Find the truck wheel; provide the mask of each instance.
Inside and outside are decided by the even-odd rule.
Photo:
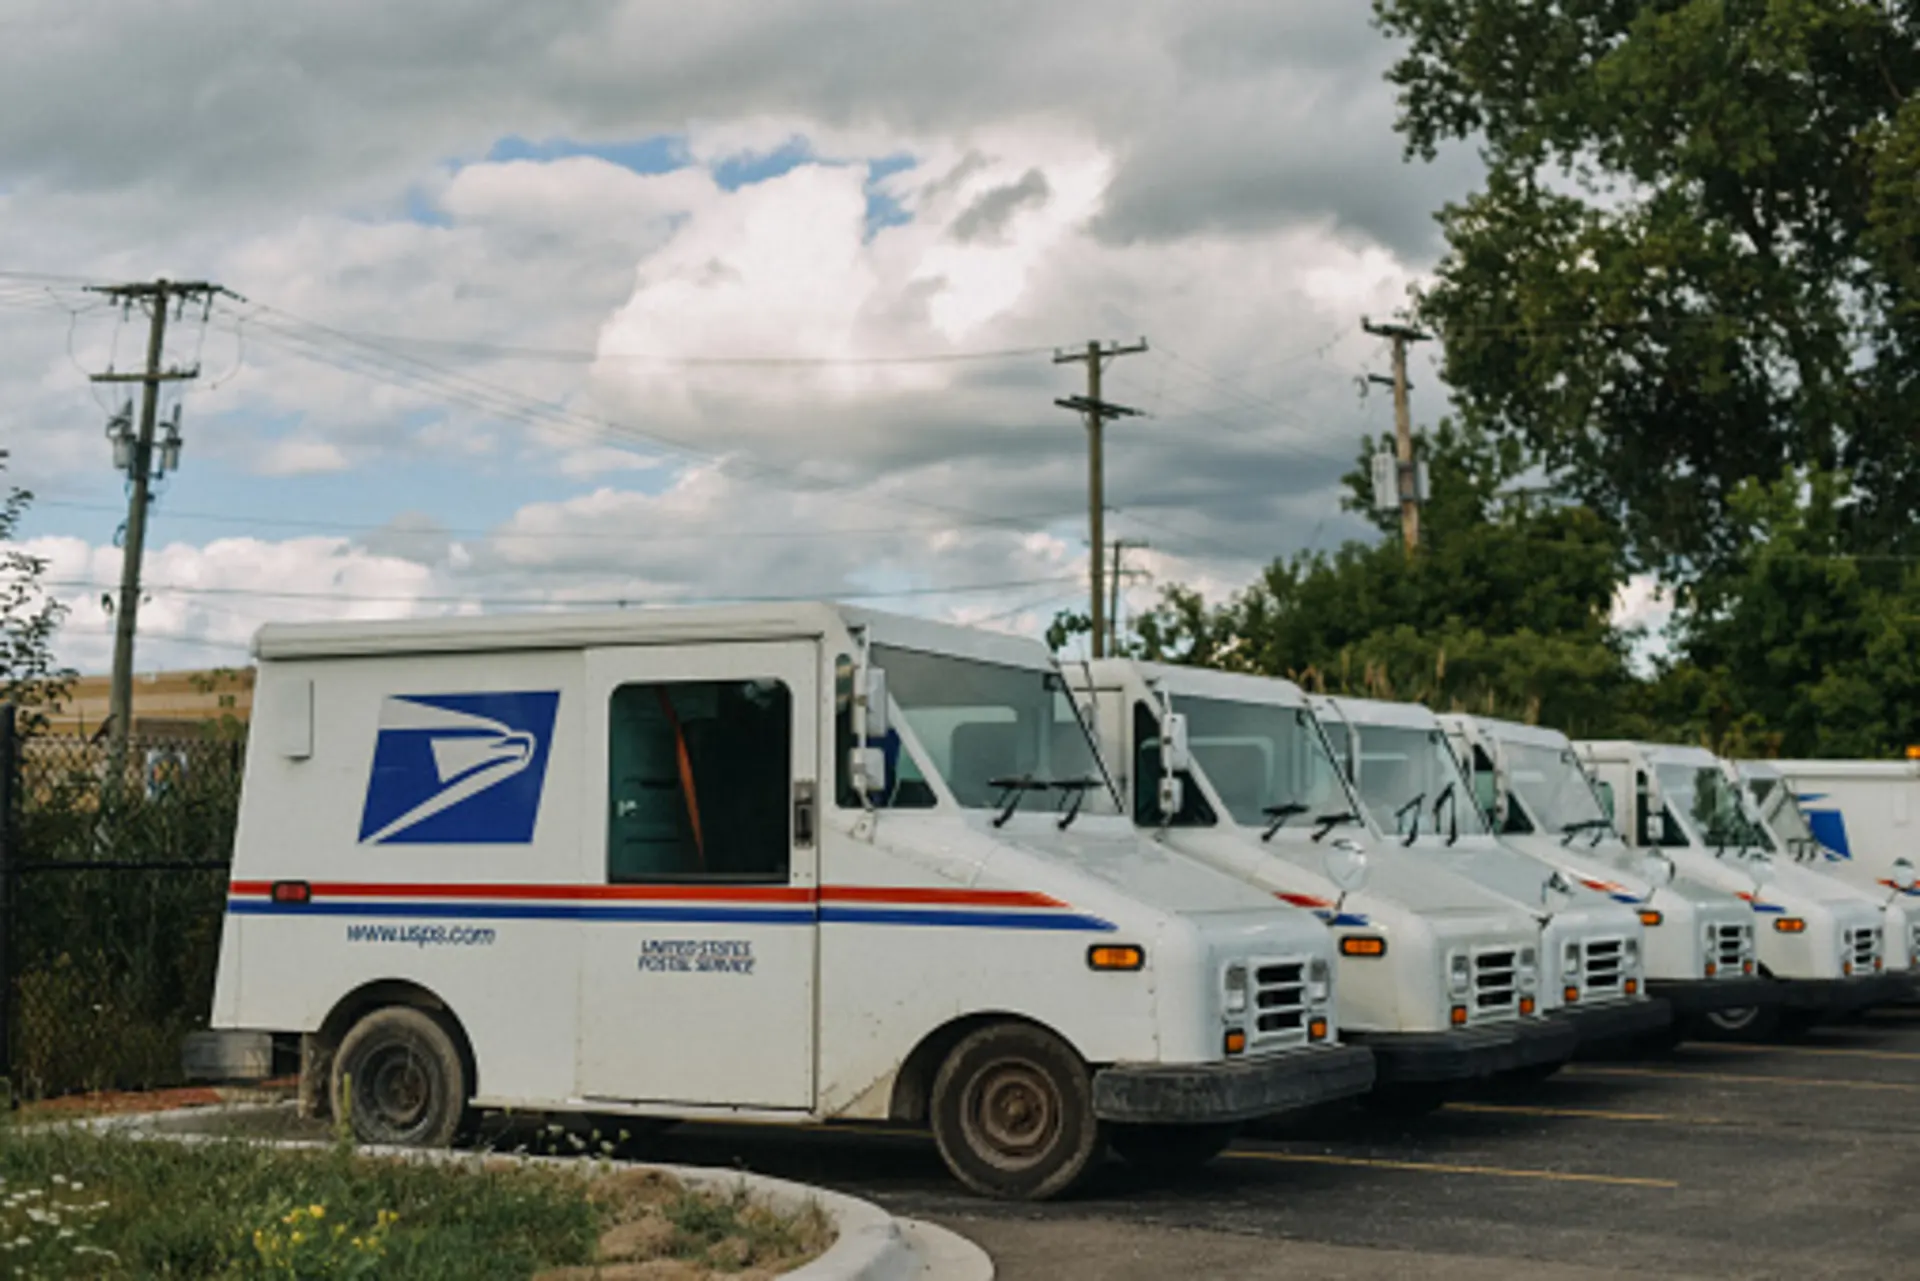
[[[1236,1136],[1239,1126],[1226,1124],[1160,1125],[1140,1124],[1113,1127],[1108,1138],[1114,1152],[1128,1164],[1160,1172],[1183,1173],[1197,1169],[1216,1157]]]
[[[1699,1020],[1694,1029],[1701,1039],[1731,1041],[1765,1041],[1773,1035],[1779,1024],[1779,1011],[1769,1007],[1736,1007],[1707,1011]]]
[[[947,1167],[970,1189],[995,1198],[1039,1200],[1066,1193],[1096,1167],[1102,1130],[1093,1112],[1090,1073],[1075,1052],[1051,1033],[1023,1024],[998,1024],[972,1032],[951,1050],[934,1080],[930,1112],[933,1134]]]
[[[427,1011],[405,1006],[392,1006],[365,1015],[346,1033],[332,1061],[331,1092],[335,1117],[346,1117],[354,1137],[362,1143],[422,1147],[447,1147],[453,1142],[465,1115],[470,1086],[460,1053],[444,1024]]]
[[[1436,1083],[1415,1082],[1411,1083],[1395,1083],[1379,1086],[1361,1100],[1362,1106],[1373,1113],[1391,1119],[1404,1121],[1423,1116],[1439,1109],[1448,1101],[1451,1092],[1446,1085]]]

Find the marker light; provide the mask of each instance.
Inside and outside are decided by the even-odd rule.
[[[1717,972],[1717,965],[1710,960],[1705,963],[1704,970],[1705,977],[1712,978],[1716,976]]]
[[[1136,945],[1109,945],[1090,946],[1087,956],[1089,967],[1095,970],[1120,971],[1136,971],[1144,967],[1144,949]]]
[[[1627,996],[1633,996],[1638,993],[1639,985],[1637,980],[1629,978],[1624,982],[1624,991]]]
[[[1247,1039],[1246,1033],[1238,1028],[1226,1032],[1224,1038],[1224,1052],[1228,1055],[1238,1055],[1245,1051]]]
[[[1580,995],[1580,988],[1570,985],[1563,989],[1563,998],[1565,1003],[1570,1004],[1578,1003]]]
[[[1451,1023],[1457,1026],[1466,1024],[1468,1019],[1468,1011],[1464,1005],[1456,1005],[1451,1007],[1450,1014]]]
[[[1662,924],[1664,918],[1660,911],[1651,909],[1644,909],[1639,912],[1640,919],[1644,927],[1656,927]]]
[[[1536,1006],[1534,998],[1530,997],[1522,997],[1519,1002],[1519,1011],[1521,1015],[1530,1015],[1534,1013]]]
[[[1310,1040],[1317,1041],[1325,1040],[1328,1033],[1328,1025],[1326,1019],[1317,1017],[1310,1020],[1308,1026],[1308,1035]]]
[[[1785,916],[1775,918],[1773,922],[1773,928],[1778,932],[1785,934],[1795,934],[1804,933],[1806,928],[1806,922],[1804,918]]]
[[[1747,975],[1752,975],[1755,969],[1754,962],[1750,960],[1743,962],[1743,973]]]
[[[311,887],[306,881],[279,881],[272,884],[270,893],[272,902],[283,904],[303,904],[311,901]]]
[[[1342,955],[1357,957],[1379,957],[1385,955],[1387,944],[1384,937],[1371,935],[1348,935],[1340,939],[1340,950]]]

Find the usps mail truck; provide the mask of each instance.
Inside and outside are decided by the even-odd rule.
[[[1911,982],[1920,951],[1920,888],[1913,861],[1903,855],[1857,861],[1831,848],[1817,836],[1792,784],[1775,761],[1744,761],[1735,766],[1739,783],[1748,790],[1747,800],[1771,838],[1778,857],[1803,869],[1831,876],[1883,906],[1883,954],[1887,970],[1907,973]]]
[[[1136,824],[1158,844],[1197,858],[1282,900],[1316,911],[1338,941],[1338,997],[1343,1035],[1374,1050],[1377,1072],[1376,1104],[1400,1111],[1424,1111],[1467,1082],[1515,1071],[1545,1071],[1566,1061],[1576,1046],[1572,1028],[1541,1016],[1540,928],[1531,913],[1434,863],[1384,842],[1338,766],[1301,690],[1286,681],[1126,660],[1104,660],[1065,669],[1090,711]]]
[[[1835,884],[1771,858],[1771,842],[1721,760],[1705,748],[1613,741],[1585,741],[1576,743],[1624,840],[1637,849],[1657,849],[1673,859],[1680,873],[1734,893],[1753,909],[1760,972],[1780,984],[1775,1007],[1714,1012],[1707,1020],[1724,1033],[1763,1037],[1779,1026],[1802,1027],[1896,998],[1906,987],[1902,977],[1885,972],[1880,908]]]
[[[1111,1148],[1130,1160],[1175,1164],[1207,1159],[1243,1121],[1368,1090],[1372,1056],[1341,1043],[1331,940],[1315,917],[1134,833],[1056,668],[1038,643],[824,604],[272,626],[257,635],[259,673],[212,1023],[302,1037],[307,1098],[369,1142],[444,1145],[483,1108],[801,1123],[862,1119],[927,1124],[953,1174],[982,1194],[1033,1199],[1067,1191]]]
[[[1615,831],[1569,739],[1557,730],[1481,716],[1446,714],[1440,718],[1472,783],[1476,803],[1502,841],[1558,869],[1567,877],[1638,912],[1644,931],[1647,990],[1668,1002],[1675,1016],[1673,1038],[1690,1030],[1694,1021],[1714,1011],[1745,1011],[1774,1002],[1774,985],[1758,974],[1752,910],[1735,894],[1681,874],[1663,852],[1631,850]]]
[[[1636,910],[1563,874],[1550,864],[1504,844],[1489,831],[1436,713],[1421,705],[1360,698],[1319,696],[1310,700],[1355,781],[1357,794],[1376,824],[1405,847],[1538,914],[1542,931],[1542,1007],[1571,1023],[1584,1046],[1622,1043],[1664,1030],[1670,1023],[1669,1006],[1646,995],[1644,928]]]

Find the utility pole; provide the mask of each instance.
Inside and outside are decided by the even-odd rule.
[[[1117,538],[1112,542],[1112,568],[1110,576],[1111,590],[1107,621],[1109,637],[1106,649],[1108,654],[1117,656],[1122,629],[1121,622],[1121,582],[1130,572],[1123,570],[1123,556],[1126,549],[1144,549],[1148,547],[1147,542]]]
[[[1055,405],[1084,414],[1088,432],[1089,452],[1089,519],[1091,634],[1091,650],[1093,658],[1105,657],[1106,613],[1106,586],[1103,562],[1104,544],[1104,494],[1103,429],[1106,419],[1139,416],[1141,411],[1103,401],[1101,392],[1102,372],[1106,360],[1147,351],[1147,342],[1143,337],[1136,345],[1126,346],[1089,341],[1084,352],[1056,351],[1054,364],[1084,363],[1087,370],[1087,395],[1056,398]]]
[[[138,302],[149,312],[149,332],[143,373],[107,372],[91,376],[94,383],[141,383],[142,401],[137,435],[123,417],[108,429],[115,448],[115,465],[127,472],[130,483],[119,598],[115,610],[115,640],[110,692],[112,784],[123,783],[125,755],[132,725],[132,674],[143,554],[152,480],[177,465],[180,444],[177,412],[161,445],[162,469],[157,473],[153,461],[161,384],[197,378],[198,368],[162,368],[169,306],[177,306],[182,312],[189,301],[200,303],[204,316],[216,295],[237,296],[217,285],[204,282],[159,281],[88,288],[121,302],[124,309]]]
[[[1411,343],[1431,340],[1430,335],[1403,324],[1374,325],[1363,316],[1363,329],[1369,334],[1391,340],[1393,347],[1393,374],[1390,380],[1377,375],[1370,375],[1370,381],[1391,385],[1394,390],[1398,468],[1398,491],[1400,499],[1403,541],[1409,555],[1418,548],[1419,540],[1419,495],[1417,491],[1412,438],[1407,370],[1407,347]]]

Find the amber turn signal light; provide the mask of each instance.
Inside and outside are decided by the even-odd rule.
[[[1643,909],[1638,913],[1643,926],[1650,927],[1659,926],[1663,921],[1663,915],[1659,910]]]
[[[1245,1051],[1247,1039],[1245,1031],[1234,1029],[1226,1032],[1224,1039],[1224,1050],[1227,1055],[1238,1055]]]
[[[1580,995],[1580,989],[1574,986],[1567,986],[1563,991],[1563,998],[1565,1003],[1570,1004],[1578,1003]]]
[[[1144,966],[1144,949],[1135,945],[1094,945],[1088,949],[1088,965],[1095,970],[1118,971],[1137,971]]]
[[[1325,1040],[1328,1033],[1328,1025],[1326,1020],[1322,1018],[1315,1018],[1309,1021],[1308,1028],[1309,1039],[1316,1041]]]
[[[1536,1006],[1533,997],[1521,997],[1519,1004],[1519,1010],[1522,1015],[1530,1015],[1534,1013]]]
[[[1709,961],[1705,964],[1704,971],[1705,977],[1712,978],[1716,976],[1717,972],[1717,967],[1715,962]]]
[[[1804,918],[1785,916],[1773,919],[1773,928],[1778,932],[1786,934],[1797,934],[1805,932],[1806,924]]]
[[[1626,995],[1630,996],[1637,995],[1639,988],[1638,981],[1634,979],[1627,979],[1624,984],[1624,990]]]
[[[1340,950],[1342,955],[1358,957],[1379,957],[1385,954],[1387,945],[1384,937],[1368,935],[1348,935],[1340,939]]]
[[[1451,1008],[1450,1015],[1451,1023],[1456,1026],[1467,1024],[1468,1012],[1466,1007],[1462,1005],[1456,1005]]]

